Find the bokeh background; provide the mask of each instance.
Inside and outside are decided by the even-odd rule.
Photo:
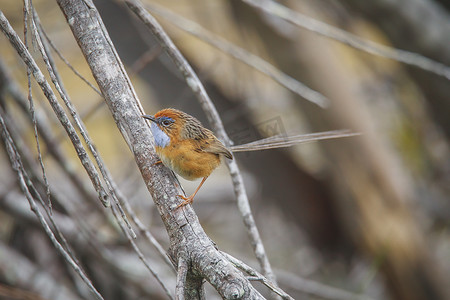
[[[145,1],[177,15],[164,18],[154,14],[196,71],[217,108],[228,133],[236,145],[276,134],[295,134],[350,128],[362,136],[301,145],[287,149],[235,154],[235,158],[242,169],[250,203],[268,255],[281,287],[297,299],[348,299],[353,296],[368,299],[449,299],[450,251],[449,221],[450,217],[450,78],[393,60],[369,54],[299,27],[244,2],[235,0]],[[107,299],[166,299],[165,294],[141,263],[108,211],[100,208],[93,189],[70,143],[37,85],[32,82],[35,109],[50,124],[47,129],[63,152],[65,165],[77,176],[83,187],[77,186],[51,154],[46,143],[41,141],[42,154],[54,200],[56,220],[94,284]],[[0,293],[7,299],[79,299],[91,297],[75,274],[63,261],[36,220],[18,186],[16,176],[2,147],[0,185]],[[386,1],[320,0],[287,0],[279,2],[290,9],[377,43],[419,54],[446,65],[450,66],[450,22],[448,2],[435,0]],[[194,115],[208,127],[205,116],[179,72],[149,32],[122,1],[94,1],[147,113],[152,114],[163,108],[173,107]],[[66,88],[107,166],[139,217],[163,246],[167,248],[167,234],[127,147],[102,99],[55,54],[55,60]],[[209,178],[197,196],[194,207],[205,230],[218,247],[257,268],[257,264],[235,201],[232,185],[226,168],[222,167]],[[46,195],[37,161],[36,143],[28,114],[26,68],[5,37],[0,35],[0,60],[3,67],[0,85],[0,103],[17,143],[21,143],[40,192]],[[187,32],[191,27],[176,27],[180,19],[188,19],[217,36],[262,58],[283,72],[329,98],[329,108],[323,109],[285,88],[271,78]],[[33,4],[49,37],[71,65],[91,83],[95,82],[56,2],[48,0],[35,0]],[[138,243],[164,281],[174,289],[176,277],[144,239],[138,237]],[[20,0],[1,0],[0,8],[23,39],[23,6]],[[12,94],[5,73],[20,89],[26,107],[21,109],[16,95]],[[184,188],[189,195],[198,183],[181,180]],[[329,297],[308,290],[312,286],[323,291],[332,286]],[[30,44],[33,55],[44,70],[39,54]],[[219,297],[213,291],[207,290],[209,298]],[[90,232],[92,245],[83,230]]]

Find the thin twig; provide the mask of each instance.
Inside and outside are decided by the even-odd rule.
[[[73,67],[71,63],[66,59],[53,42],[48,35],[42,26],[39,20],[38,20],[37,24],[39,29],[39,32],[43,34],[43,36],[52,49],[58,56],[67,66],[73,73],[83,81],[93,90],[99,95],[103,98],[103,96],[97,87],[96,87],[84,77],[81,73],[77,71],[75,67]]]
[[[105,182],[109,191],[109,193],[118,209],[122,218],[125,222],[134,239],[136,235],[129,222],[117,197],[117,189],[116,185],[112,183],[113,179],[97,151],[95,146],[86,129],[84,124],[66,92],[63,87],[62,83],[59,78],[57,69],[52,66],[49,58],[50,54],[43,45],[43,41],[38,33],[38,27],[36,24],[36,20],[33,18],[31,23],[32,27],[38,47],[51,78],[52,82],[69,111],[74,120],[76,125],[95,160]]]
[[[92,105],[83,112],[80,113],[81,117],[82,120],[86,121],[92,117],[100,108],[105,107],[105,103],[103,98],[100,98],[97,102]]]
[[[44,35],[41,31],[43,28],[40,22],[39,16],[34,8],[31,3],[31,0],[27,0],[30,4],[31,11],[29,13],[31,16],[31,25],[33,40],[37,42],[36,46],[39,50],[40,53],[45,52],[48,62],[45,63],[51,66],[51,70],[52,71],[48,70],[50,75],[55,77],[59,85],[59,87],[66,96],[68,94],[62,82],[62,79],[56,66],[56,64],[51,53],[49,46],[44,37]]]
[[[17,152],[21,159],[21,166],[25,161],[25,165],[29,166],[29,170],[33,178],[36,178],[39,182],[44,188],[50,188],[48,182],[42,181],[38,175],[38,172],[34,170],[34,160],[31,154],[28,150],[28,148],[24,146],[25,144],[23,140],[20,136],[18,132],[19,131],[15,123],[8,115],[3,115],[4,122],[8,124],[8,131],[14,144],[14,148],[16,152]],[[46,204],[43,200],[32,181],[27,174],[24,174],[25,181],[28,189],[31,193],[38,201],[42,206],[49,220],[55,231],[56,235],[60,240],[65,249],[75,262],[78,263],[78,261],[65,237],[64,236],[55,221],[51,209]],[[60,203],[57,201],[58,205]],[[50,190],[47,192],[50,193]]]
[[[73,207],[74,201],[66,199],[63,201],[64,195],[59,194],[54,190],[51,191],[55,202],[62,206],[67,214],[67,216],[55,211],[53,215],[60,225],[64,223],[63,230],[70,240],[76,244],[74,248],[83,249],[83,256],[90,255],[87,251],[88,245],[98,255],[96,259],[98,263],[103,263],[104,268],[110,268],[116,272],[109,276],[117,275],[120,282],[127,279],[127,286],[131,284],[129,280],[139,287],[150,284],[142,280],[136,273],[132,273],[131,276],[125,277],[123,269],[120,265],[123,261],[119,261],[116,255],[111,255],[109,250],[97,238],[97,234],[94,234],[86,221],[86,215],[81,216],[78,208]],[[34,226],[39,226],[40,223],[22,200],[26,197],[16,192],[12,188],[12,192],[5,195],[0,196],[0,207],[7,213],[12,213],[12,216],[19,222],[29,222]],[[10,120],[5,118],[5,122],[10,126]],[[10,132],[16,144],[18,144],[11,131]],[[33,178],[33,169],[31,169],[31,175]],[[38,183],[43,185],[42,180]],[[27,165],[27,163],[24,159],[24,164]],[[52,299],[56,298],[50,297]]]
[[[283,299],[289,300],[293,300],[293,298],[281,289],[278,287],[272,282],[255,270],[240,260],[222,251],[221,250],[222,255],[223,255],[232,263],[237,267],[245,272],[250,275],[251,275],[251,277],[247,277],[247,279],[255,281],[259,281],[261,282],[271,290],[277,294]]]
[[[175,268],[169,259],[164,249],[161,245],[152,234],[139,219],[128,201],[123,201],[124,198],[119,194],[119,199],[124,207],[127,213],[130,217],[133,222],[138,228],[141,233],[145,236],[150,243],[157,251],[166,264],[171,267],[171,270],[175,271]]]
[[[61,168],[67,175],[76,188],[81,194],[83,199],[91,199],[95,197],[92,194],[86,187],[82,180],[71,165],[60,145],[56,142],[56,138],[52,133],[51,127],[44,114],[39,111],[35,111],[35,116],[37,123],[38,131],[42,139],[45,143],[47,152],[51,155]],[[7,91],[15,101],[23,112],[29,115],[31,120],[29,108],[28,110],[27,100],[23,95],[17,83],[13,80],[6,67],[3,61],[0,58],[0,76],[2,76],[6,82],[7,87]]]
[[[280,271],[276,273],[278,277],[285,287],[291,290],[300,292],[325,299],[334,300],[373,300],[375,299],[365,295],[351,292],[338,288],[323,284],[323,283],[303,278],[295,274]]]
[[[135,242],[133,238],[130,234],[126,227],[124,226],[122,222],[118,216],[117,208],[116,206],[112,206],[112,212],[115,217],[117,220],[123,232],[132,246],[134,251],[135,251],[139,258],[157,281],[161,287],[162,287],[166,294],[170,299],[174,299],[170,291],[166,285],[161,279],[158,274],[150,265],[142,252]]]
[[[64,110],[58,102],[56,97],[45,77],[32,57],[2,12],[0,10],[0,27],[2,31],[7,37],[11,44],[16,50],[24,62],[30,69],[34,77],[49,101],[58,119],[66,131],[73,145],[82,164],[90,178],[93,185],[98,194],[100,200],[105,206],[109,205],[108,197],[101,183],[99,176],[82,143],[73,126],[70,122],[67,115]]]
[[[326,285],[316,281],[305,279],[291,273],[277,271],[277,276],[284,286],[286,286],[293,290],[325,299],[336,300],[374,300],[367,295],[361,295]],[[237,267],[251,276],[246,279],[259,281],[266,285],[267,279],[266,279],[254,269],[238,259],[225,252],[221,251],[224,256]]]
[[[136,215],[130,204],[128,200],[117,186],[115,181],[111,181],[112,187],[115,192],[119,202],[123,205],[127,213],[131,218],[133,222],[144,235],[150,243],[157,251],[161,257],[171,268],[171,269],[175,271],[175,269],[173,265],[168,258],[164,249],[160,244],[154,237],[151,232],[147,229]]]
[[[58,205],[62,205],[63,209],[68,212],[72,219],[77,220],[76,225],[80,228],[78,232],[85,233],[89,236],[84,237],[86,241],[93,246],[93,250],[94,248],[100,256],[110,263],[114,263],[114,259],[109,259],[105,257],[105,251],[100,249],[103,247],[96,241],[95,236],[85,225],[84,223],[78,215],[78,210],[73,208],[69,207],[63,203],[57,200],[59,198],[55,196],[55,200],[57,201]],[[119,191],[118,197],[122,204],[125,204],[125,208],[132,217],[133,222],[136,222],[141,231],[145,232],[147,239],[151,240],[151,244],[155,246],[167,264],[168,263],[173,268],[173,266],[166,256],[162,247],[140,221],[135,214],[131,209],[130,205]],[[7,84],[10,85],[13,83],[8,75],[3,68],[0,60],[0,70],[3,77],[7,80]],[[52,216],[49,216],[54,228],[58,228],[54,222]],[[66,249],[70,250],[70,249],[65,239],[63,241]],[[7,89],[9,90],[14,87],[9,86]],[[59,235],[62,239],[64,238],[61,233]],[[10,126],[14,123],[9,121]],[[73,202],[66,202],[69,203],[73,205]],[[76,261],[75,257],[72,258]],[[18,101],[21,103],[22,101]],[[36,193],[38,197],[39,195]]]
[[[76,260],[75,256],[71,253],[71,250],[66,240],[59,230],[57,225],[56,224],[53,219],[50,212],[46,210],[46,211],[51,222],[62,242],[66,248],[69,254],[71,254],[73,259]],[[49,132],[42,132],[42,135],[47,137],[47,139],[47,141],[53,140],[50,138],[48,138],[47,135]],[[44,208],[46,208],[39,196],[38,197],[42,204]],[[64,161],[65,160],[60,157],[59,158]],[[29,188],[33,189],[35,188],[31,187]],[[34,194],[38,195],[37,192]],[[48,186],[48,183],[45,185]],[[82,183],[81,186],[83,186]]]
[[[39,210],[33,197],[28,189],[25,177],[26,173],[22,166],[20,157],[15,148],[13,142],[2,117],[3,113],[0,107],[0,126],[1,134],[6,150],[12,166],[17,175],[20,187],[25,195],[29,203],[31,209],[35,214],[53,244],[67,262],[75,271],[87,285],[97,299],[104,299],[96,289],[80,267],[65,250],[58,241]],[[0,18],[1,20],[2,14],[0,10]]]
[[[205,112],[208,119],[218,137],[230,146],[230,139],[226,133],[220,117],[216,109],[195,72],[154,17],[149,13],[145,9],[140,1],[132,0],[124,0],[128,6],[152,32],[174,63],[184,77],[187,84],[193,91]],[[251,211],[241,174],[235,160],[227,160],[226,162],[231,174],[234,189],[237,199],[238,207],[245,224],[255,255],[259,262],[263,271],[264,275],[272,281],[276,282],[273,272],[268,259]]]
[[[154,60],[161,54],[162,48],[158,45],[157,47],[153,47],[144,52],[141,56],[137,58],[130,68],[130,75],[136,74],[138,73]]]
[[[145,6],[154,13],[168,20],[180,29],[186,31],[223,52],[227,54],[268,76],[283,86],[307,100],[322,107],[327,107],[329,103],[329,99],[290,76],[282,72],[277,68],[265,60],[230,42],[214,34],[198,24],[168,10],[154,3],[146,3]]]
[[[366,52],[375,55],[391,59],[420,68],[444,77],[450,80],[450,67],[435,61],[419,54],[382,45],[369,40],[364,39],[345,31],[312,18],[290,9],[278,3],[271,0],[241,0],[244,2],[265,12],[283,19],[297,26],[301,27],[318,34],[335,40],[352,47]]]
[[[35,114],[34,101],[33,101],[31,85],[31,71],[29,67],[27,67],[27,78],[28,90],[29,110],[32,122],[34,134],[34,138],[35,138],[38,156],[38,159],[41,170],[46,192],[48,205],[50,215],[52,212],[52,206],[50,189],[47,177],[45,168],[42,157],[41,149],[39,139],[37,122]],[[23,10],[24,20],[24,43],[26,48],[28,49],[28,39],[27,35],[28,27],[28,18],[30,10],[31,2],[27,0],[24,0],[24,6]]]

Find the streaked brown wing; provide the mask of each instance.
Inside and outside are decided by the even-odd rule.
[[[202,150],[205,152],[213,153],[223,155],[227,158],[229,159],[233,159],[233,157],[231,153],[217,138],[213,137],[213,139],[211,139],[211,143],[210,143],[203,148]]]

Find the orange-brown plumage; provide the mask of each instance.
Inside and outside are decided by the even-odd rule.
[[[169,108],[157,112],[154,116],[144,115],[143,117],[152,121],[151,128],[155,141],[155,150],[160,157],[162,163],[183,177],[189,180],[193,180],[204,177],[196,190],[189,198],[179,195],[184,201],[178,207],[191,203],[196,194],[209,175],[220,165],[221,160],[221,156],[231,159],[233,159],[231,152],[215,137],[211,131],[203,127],[199,121],[193,117],[181,111]],[[300,143],[328,139],[354,136],[359,134],[346,130],[337,130],[333,131],[321,132],[313,134],[299,135],[286,137],[280,136],[271,137],[242,145],[235,146],[231,148],[234,152],[260,150],[287,147]]]
[[[163,148],[161,147],[155,147],[156,152],[160,157],[163,163],[185,179],[192,180],[208,176],[220,165],[220,156],[217,154],[193,150],[197,148],[194,142],[187,140],[182,140],[180,141],[173,141],[167,146]]]
[[[162,163],[184,178],[190,180],[194,180],[200,178],[204,178],[194,194],[187,198],[180,196],[185,200],[180,206],[187,204],[192,202],[195,195],[208,176],[220,165],[222,155],[232,160],[232,154],[214,135],[211,131],[203,127],[197,119],[183,112],[170,108],[159,111],[153,116],[143,116],[152,121],[152,125],[151,129],[155,139],[155,150],[161,159]]]

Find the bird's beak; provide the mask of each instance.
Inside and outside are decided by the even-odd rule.
[[[142,117],[146,119],[151,120],[151,121],[156,123],[157,122],[155,118],[153,116],[149,115],[142,115]]]

